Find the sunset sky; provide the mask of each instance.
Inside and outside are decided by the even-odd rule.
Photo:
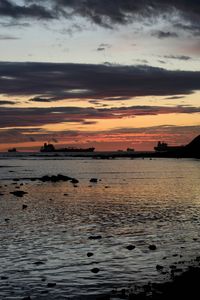
[[[172,145],[185,144],[200,134],[200,1],[175,0],[10,0],[0,0],[0,151],[4,151],[15,146],[19,150],[37,150],[45,142],[55,143],[57,147],[62,146],[89,147],[93,146],[98,150],[116,150],[131,147],[137,150],[152,150],[158,140],[165,141]]]

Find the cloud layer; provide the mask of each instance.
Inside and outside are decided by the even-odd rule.
[[[172,15],[179,16],[180,21],[182,19],[187,20],[190,31],[195,26],[199,28],[200,2],[193,0],[189,1],[185,0],[174,0],[170,1],[166,0],[107,0],[45,0],[24,0],[24,4],[19,4],[17,0],[1,0],[0,5],[0,15],[17,19],[22,18],[42,19],[43,20],[65,18],[69,19],[74,16],[80,16],[89,20],[96,24],[107,27],[112,27],[116,24],[126,24],[142,18],[149,19],[154,19],[157,17],[170,18]]]
[[[182,113],[191,114],[196,113],[200,113],[200,108],[193,107],[189,106],[176,106],[172,107],[154,106],[133,106],[129,107],[98,108],[84,107],[76,107],[34,108],[25,108],[1,107],[0,114],[0,128],[15,127],[40,127],[44,125],[50,124],[71,123],[79,123],[85,125],[91,125],[94,120],[107,119],[120,119],[129,117],[142,116],[148,116],[164,114]]]
[[[73,98],[92,99],[102,99],[112,97],[127,97],[127,99],[131,97],[155,95],[160,96],[184,94],[189,94],[196,90],[200,90],[200,72],[184,71],[173,71],[147,66],[133,66],[111,65],[78,64],[38,63],[8,63],[0,62],[0,93],[5,95],[14,96],[26,96],[30,97],[30,101],[41,102],[49,102],[57,100]]]

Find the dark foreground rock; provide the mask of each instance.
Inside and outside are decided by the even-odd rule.
[[[135,246],[133,245],[128,245],[126,248],[126,249],[131,250],[135,249]]]
[[[65,181],[69,181],[73,179],[73,178],[60,174],[56,175],[51,175],[53,176],[46,175],[40,178],[37,178],[37,179],[42,181],[45,182],[54,182]]]
[[[99,268],[95,268],[91,269],[91,272],[95,274],[99,273],[100,269],[99,271]]]
[[[56,175],[45,175],[41,177],[37,178],[39,177],[33,178],[21,178],[21,180],[39,181],[46,182],[52,182],[52,183],[56,182],[60,182],[65,181],[63,182],[71,181],[73,183],[78,183],[80,182],[76,179],[75,178],[60,174]],[[19,179],[15,178],[17,179],[13,179],[13,181],[19,181]],[[19,184],[22,185],[24,184]]]
[[[96,178],[91,178],[90,181],[92,183],[97,183],[98,181],[98,179]]]
[[[102,239],[102,236],[100,235],[96,235],[92,236],[89,236],[88,239],[91,240],[97,240]]]
[[[200,268],[198,267],[192,267],[194,268],[190,268],[185,272],[181,275],[174,277],[174,279],[170,282],[159,284],[155,284],[149,285],[149,289],[144,289],[144,291],[138,295],[132,294],[127,295],[127,299],[132,300],[145,300],[149,299],[154,300],[158,300],[181,299],[190,299],[195,300],[200,299],[200,287],[199,289],[200,281]]]
[[[154,251],[157,249],[156,245],[152,245],[154,244],[150,245],[149,246],[149,250]]]
[[[22,197],[26,194],[28,193],[23,191],[18,190],[16,191],[10,192],[10,194],[12,194],[17,197]]]

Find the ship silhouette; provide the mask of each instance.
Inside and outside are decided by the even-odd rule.
[[[8,149],[8,152],[17,152],[17,149],[15,148],[12,148]]]
[[[44,145],[40,148],[40,152],[94,152],[95,148],[94,147],[88,148],[73,148],[75,147],[60,148],[56,149],[53,144],[48,143],[44,143]]]
[[[168,144],[164,142],[161,142],[159,141],[156,147],[154,147],[155,152],[163,156],[170,157],[191,157],[200,158],[200,135],[196,137],[188,144],[183,146],[168,146]]]

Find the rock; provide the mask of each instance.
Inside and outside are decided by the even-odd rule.
[[[133,245],[128,245],[126,248],[126,249],[131,250],[135,249],[135,246]]]
[[[39,266],[44,264],[45,263],[41,261],[37,261],[32,264]]]
[[[93,240],[97,240],[102,239],[102,236],[101,235],[98,235],[94,236],[89,236],[88,239]]]
[[[49,283],[48,282],[47,287],[51,288],[56,286],[56,283]]]
[[[63,174],[58,174],[57,177],[58,181],[69,181],[71,178],[69,176],[61,175]]]
[[[91,178],[90,181],[92,183],[97,183],[98,181],[98,179],[96,178]]]
[[[159,271],[163,270],[164,267],[160,265],[156,265],[156,269]]]
[[[71,183],[75,184],[79,183],[79,180],[78,180],[74,178],[72,178],[71,181]]]
[[[94,254],[92,252],[88,252],[87,255],[87,257],[92,257]]]
[[[23,203],[22,208],[23,210],[27,208],[28,206],[24,204]]]
[[[91,269],[91,272],[96,274],[100,271],[99,268],[95,268]]]
[[[157,249],[156,245],[152,245],[154,244],[150,245],[149,246],[149,250],[152,250],[153,251]]]
[[[27,195],[27,192],[21,191],[13,191],[15,192],[10,192],[10,194],[12,194],[17,197],[23,197],[26,193]]]
[[[196,261],[199,262],[200,262],[200,256],[198,256],[197,258],[196,256]]]
[[[44,182],[52,182],[67,181],[72,180],[72,178],[61,174],[57,174],[59,175],[54,175],[50,176],[46,175],[40,178],[37,179],[40,180]]]

